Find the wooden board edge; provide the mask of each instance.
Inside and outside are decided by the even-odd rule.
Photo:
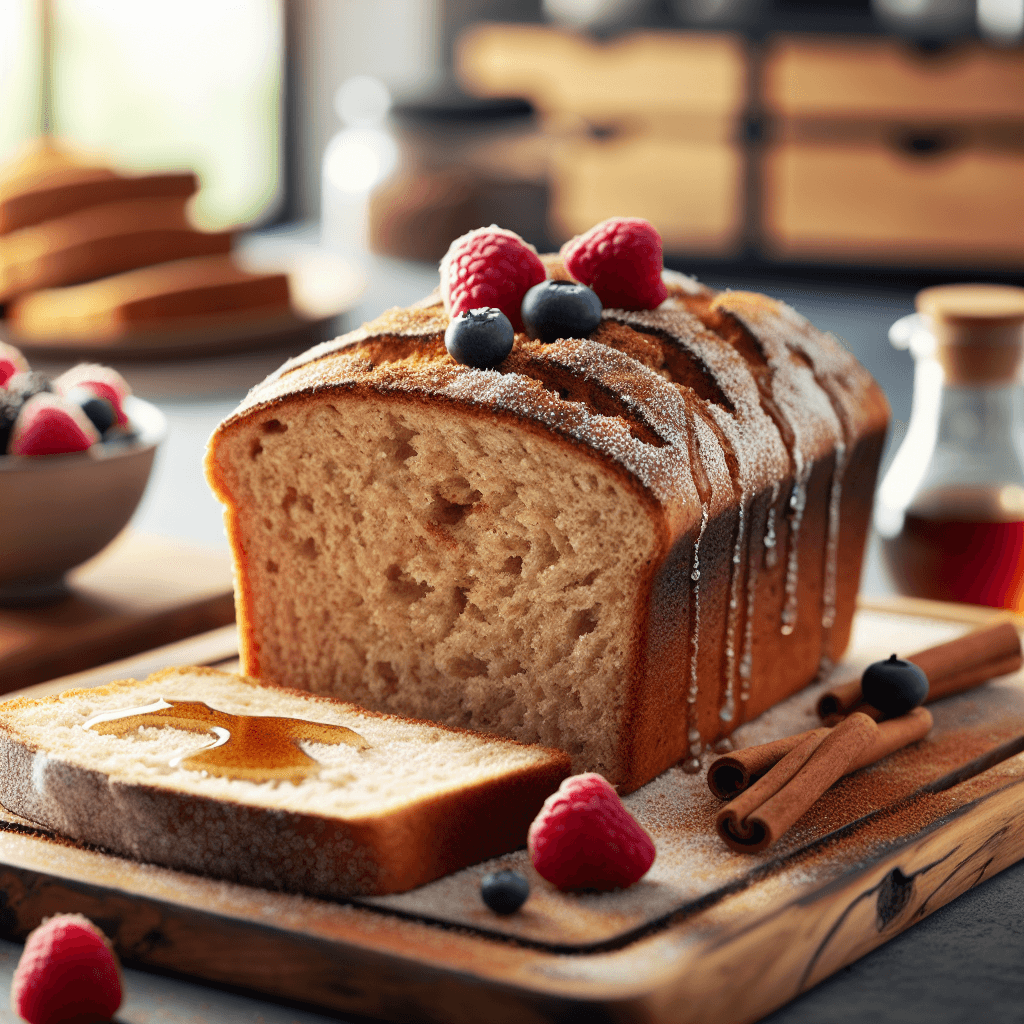
[[[638,1001],[622,1020],[643,1020],[652,1024],[683,1024],[694,1020],[707,1024],[748,1024],[782,1006],[901,933],[968,890],[1024,858],[1024,781],[1022,777],[968,803],[933,824],[927,833],[816,889],[803,893],[781,909],[738,929],[726,930],[687,955],[691,967]]]
[[[20,659],[23,663],[14,662],[4,669],[3,690],[21,696],[26,689],[53,679],[56,671],[62,675],[86,673],[93,666],[105,667],[104,661],[116,653],[123,655],[120,660],[154,650],[158,645],[165,646],[234,623],[235,609],[233,593],[228,592],[211,595],[159,613],[125,617],[95,630],[88,636],[83,634],[74,647],[73,653],[63,650],[39,657],[37,651],[28,652],[33,656]]]
[[[0,865],[0,935],[21,939],[45,917],[57,912],[83,912],[110,936],[126,964],[169,972],[321,1008],[404,1022],[444,1020],[453,1024],[583,1020],[627,1024],[746,1024],[779,1007],[1024,856],[1024,777],[1005,784],[949,813],[921,837],[899,846],[823,885],[803,890],[777,911],[738,926],[715,926],[728,912],[728,901],[644,938],[622,950],[591,957],[529,951],[495,939],[492,948],[509,950],[509,959],[474,955],[471,939],[453,930],[424,923],[380,921],[357,907],[332,938],[138,894],[26,866]],[[568,960],[613,966],[635,958],[637,948],[645,949],[644,963],[664,966],[627,982],[596,981],[604,969],[588,968],[574,978],[563,970]],[[447,965],[414,953],[418,942],[447,946]],[[679,945],[682,934],[695,930],[707,936],[702,943]]]

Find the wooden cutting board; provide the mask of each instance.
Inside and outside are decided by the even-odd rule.
[[[499,919],[478,900],[479,877],[500,865],[531,871],[522,850],[404,894],[338,903],[254,889],[133,862],[66,842],[10,815],[0,825],[0,934],[21,938],[45,916],[61,910],[82,911],[102,926],[128,963],[169,970],[346,1012],[399,1021],[522,1022],[581,1020],[725,1024],[755,1020],[905,929],[971,887],[1024,856],[1024,672],[931,705],[937,723],[927,740],[838,783],[775,847],[757,856],[733,854],[716,838],[710,825],[717,805],[699,777],[672,769],[625,800],[655,839],[659,855],[648,877],[626,891],[603,894],[561,894],[532,874],[530,899],[519,913]],[[900,600],[859,610],[850,657],[836,670],[846,674],[894,651],[912,653],[992,620],[989,611]],[[232,664],[234,633],[224,629],[119,664],[29,689],[33,695],[135,675],[172,663]],[[822,684],[814,685],[737,732],[738,746],[807,728]]]
[[[68,575],[69,593],[57,602],[28,608],[0,607],[0,692],[7,692],[44,680],[89,668],[230,623],[234,620],[232,565],[228,552],[191,545],[168,538],[138,534],[129,530],[121,534],[107,549]]]

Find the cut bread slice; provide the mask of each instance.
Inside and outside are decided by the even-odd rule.
[[[204,668],[167,669],[142,682],[126,681],[37,700],[15,699],[0,706],[0,801],[7,810],[74,839],[140,860],[268,888],[331,897],[401,892],[524,844],[529,823],[569,771],[569,758],[559,751],[372,712],[329,698],[258,684],[248,678]]]
[[[206,327],[288,313],[290,309],[289,281],[285,273],[252,273],[239,266],[231,255],[216,255],[180,260],[136,269],[83,284],[32,292],[12,302],[8,310],[8,322],[16,337],[35,340],[52,339],[106,342],[145,332]]]
[[[17,295],[42,288],[75,284],[136,268],[191,257],[230,252],[233,236],[231,232],[201,232],[192,227],[186,213],[184,196],[133,200],[90,207],[0,236],[0,301],[7,301]]]
[[[0,235],[74,213],[85,208],[131,200],[179,197],[186,201],[199,190],[198,176],[190,171],[147,173],[121,173],[108,166],[103,158],[49,138],[41,138],[28,143],[14,159],[0,167]]]

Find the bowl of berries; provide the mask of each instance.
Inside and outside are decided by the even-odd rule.
[[[131,395],[129,386],[115,370],[93,364],[79,364],[52,380],[31,369],[21,352],[0,342],[0,605],[34,604],[57,599],[66,591],[65,574],[105,548],[127,524],[144,493],[157,447],[166,433],[166,419],[157,407]]]

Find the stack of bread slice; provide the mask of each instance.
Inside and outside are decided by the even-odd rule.
[[[124,174],[48,140],[34,145],[0,172],[0,303],[4,303],[12,336],[21,342],[107,344],[142,332],[201,329],[210,322],[217,324],[289,311],[288,281],[284,274],[251,273],[235,263],[232,231],[205,232],[193,226],[186,207],[199,187],[194,172]]]

